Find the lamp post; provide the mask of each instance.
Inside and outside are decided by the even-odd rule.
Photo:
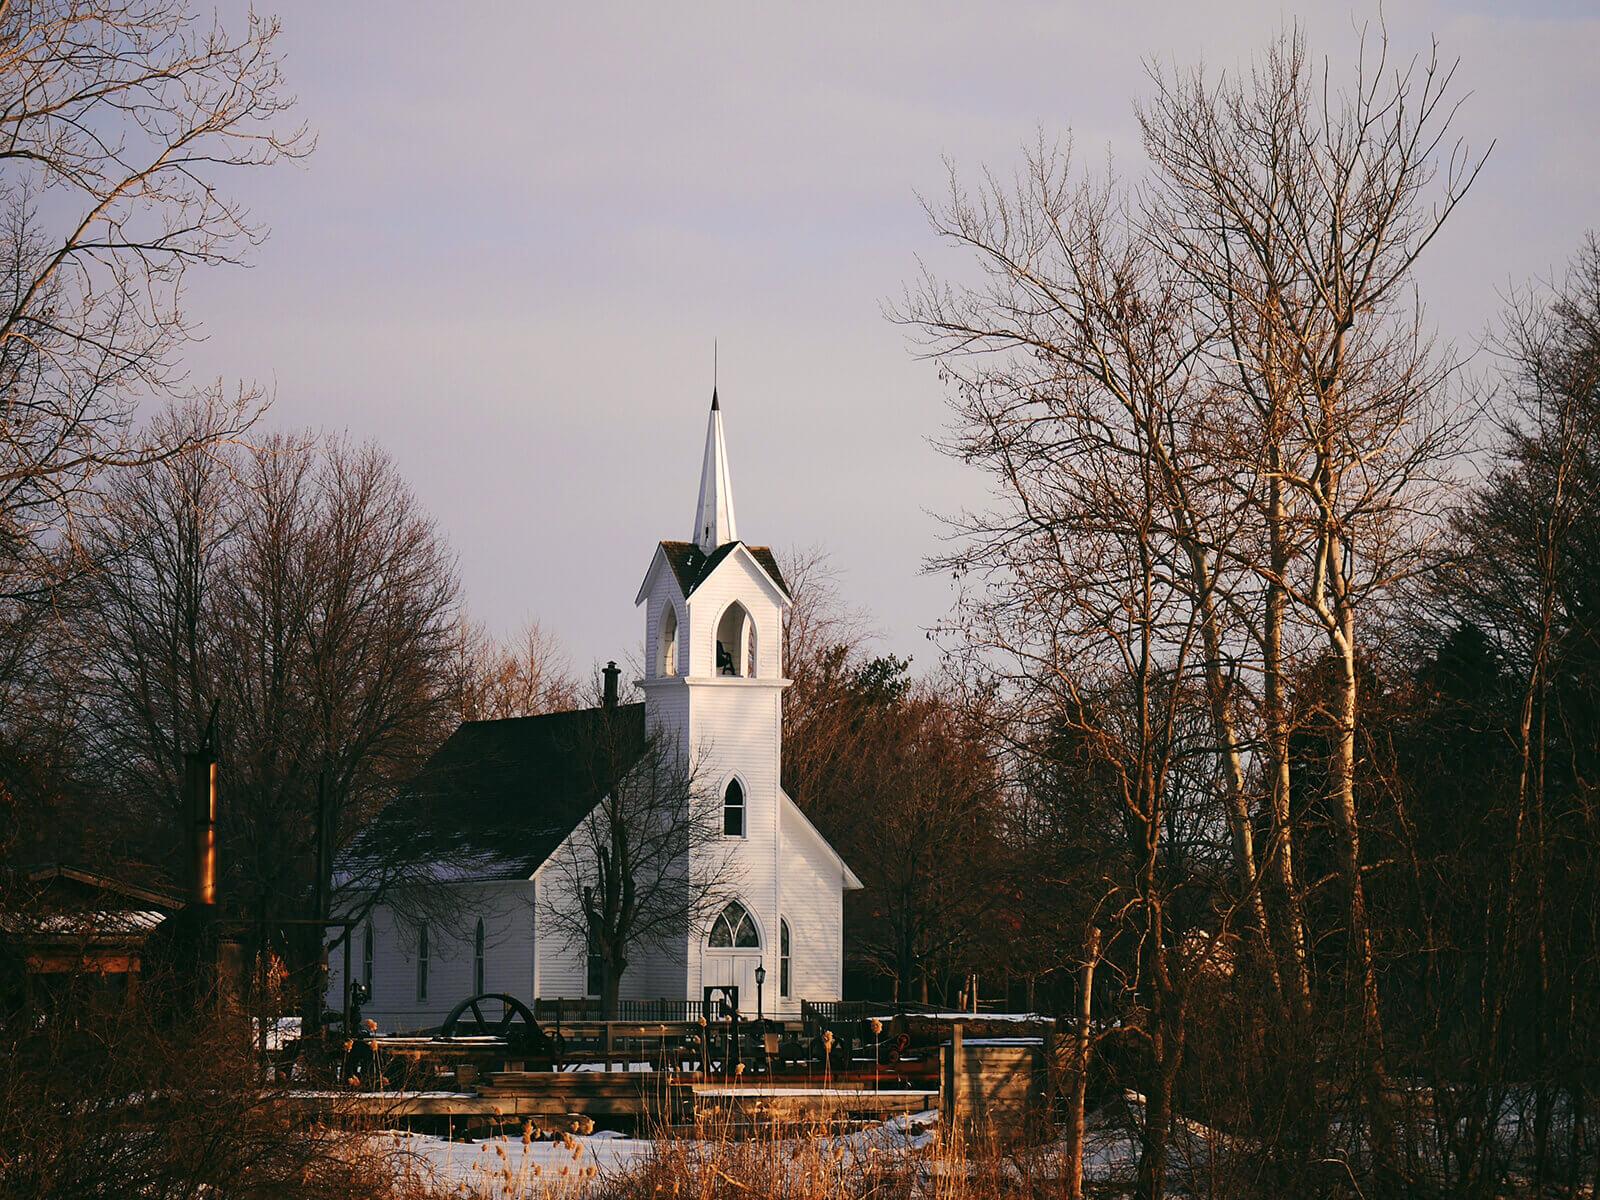
[[[758,962],[754,975],[757,986],[758,1008],[758,1031],[761,1038],[761,1046],[764,1051],[766,1043],[766,1035],[764,1019],[763,996],[764,983],[766,976],[766,970],[763,964]],[[767,1066],[767,1074],[770,1075],[770,1060]]]

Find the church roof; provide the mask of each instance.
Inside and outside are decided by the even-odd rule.
[[[402,853],[411,861],[431,864],[434,876],[483,879],[528,879],[624,773],[643,757],[647,742],[643,703],[516,718],[462,723],[435,753],[409,788],[385,809],[353,849],[351,858],[371,863]]]
[[[676,577],[684,596],[688,597],[737,546],[745,544],[737,541],[724,543],[708,556],[693,542],[663,541],[660,545]],[[746,548],[785,596],[790,596],[789,589],[769,546],[746,546]]]

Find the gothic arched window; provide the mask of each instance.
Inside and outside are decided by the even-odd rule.
[[[707,943],[708,947],[715,949],[760,949],[760,935],[753,918],[746,908],[738,901],[730,901],[713,921]]]
[[[741,837],[745,835],[746,817],[746,806],[744,790],[737,779],[729,780],[724,796],[724,836]]]
[[[363,982],[369,1001],[372,995],[375,949],[373,927],[370,918],[365,925],[363,937],[362,962]]]
[[[665,676],[673,676],[678,674],[678,622],[675,609],[670,602],[663,607],[658,633],[658,674]]]
[[[422,1003],[428,1000],[430,956],[430,933],[428,924],[420,924],[417,931],[417,1000]]]

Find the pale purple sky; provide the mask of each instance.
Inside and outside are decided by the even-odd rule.
[[[690,536],[716,337],[739,531],[749,542],[827,547],[848,600],[870,610],[889,647],[932,661],[921,631],[946,612],[949,586],[919,571],[940,536],[934,513],[980,499],[984,482],[929,447],[947,416],[935,371],[880,314],[925,257],[935,268],[960,264],[929,237],[916,194],[938,192],[945,159],[1010,172],[1024,143],[1071,132],[1079,161],[1142,169],[1131,106],[1148,92],[1144,58],[1233,67],[1297,17],[1316,51],[1349,62],[1356,23],[1376,18],[1377,6],[1247,4],[491,5],[292,3],[279,4],[288,77],[320,145],[308,162],[234,180],[232,187],[274,231],[249,270],[210,274],[191,294],[210,336],[192,357],[198,376],[254,379],[276,390],[272,426],[335,428],[386,446],[457,552],[471,611],[501,633],[538,617],[580,667],[635,651],[643,627],[631,603],[656,540]],[[1421,276],[1430,314],[1444,336],[1472,345],[1495,314],[1507,284],[1557,269],[1600,218],[1600,165],[1593,117],[1600,107],[1600,11],[1579,3],[1474,2],[1387,5],[1393,51],[1422,54],[1435,34],[1471,92],[1458,127],[1476,148],[1499,142],[1475,191],[1434,248]]]

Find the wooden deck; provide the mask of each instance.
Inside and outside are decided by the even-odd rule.
[[[288,1093],[284,1101],[305,1115],[326,1119],[402,1120],[417,1117],[497,1117],[506,1119],[562,1116],[570,1114],[684,1125],[703,1119],[727,1118],[743,1123],[755,1121],[817,1121],[878,1119],[937,1107],[938,1091],[929,1089],[882,1089],[860,1081],[827,1087],[809,1086],[804,1079],[745,1083],[711,1082],[657,1072],[587,1072],[494,1072],[472,1091],[299,1091]]]

